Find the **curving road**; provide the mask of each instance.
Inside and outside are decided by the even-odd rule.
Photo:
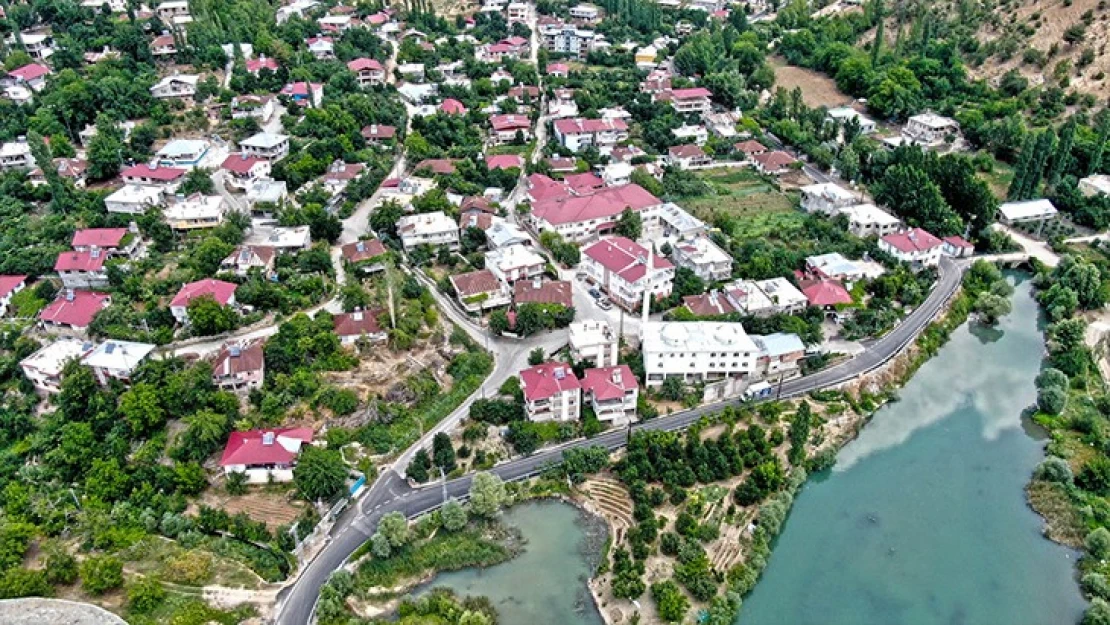
[[[391,511],[400,511],[410,518],[435,509],[443,503],[445,497],[466,498],[472,476],[466,476],[448,482],[414,489],[395,471],[385,471],[355,504],[342,515],[332,531],[330,543],[308,565],[294,585],[284,591],[277,604],[275,622],[281,625],[305,625],[311,621],[320,589],[331,573],[341,567],[355,550],[369,538],[382,515]],[[939,280],[923,304],[887,335],[871,343],[864,352],[844,363],[805,377],[784,382],[781,386],[781,397],[790,397],[841,384],[880,367],[911,343],[958,289],[965,264],[942,258]],[[491,471],[506,481],[518,480],[535,475],[545,467],[560,462],[563,449],[600,445],[612,450],[625,445],[628,430],[613,430],[590,439],[574,441],[499,465]],[[739,401],[735,399],[673,414],[635,425],[632,430],[676,430],[688,427],[702,417]],[[498,366],[497,377],[504,376],[504,368]]]

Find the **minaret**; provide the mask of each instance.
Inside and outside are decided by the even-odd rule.
[[[648,242],[646,264],[647,270],[645,275],[646,281],[643,304],[642,314],[641,337],[648,321],[653,283],[653,259],[654,253],[650,246],[652,243]]]

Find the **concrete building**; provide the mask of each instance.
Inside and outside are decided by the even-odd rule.
[[[212,279],[204,279],[183,285],[171,301],[170,310],[176,321],[184,325],[189,324],[188,307],[193,300],[204,297],[210,297],[221,306],[236,306],[235,294],[238,285],[234,283]]]
[[[733,260],[731,256],[714,243],[709,237],[702,236],[674,245],[672,257],[676,266],[689,269],[707,283],[712,283],[727,280],[731,277]]]
[[[539,25],[539,33],[544,47],[551,53],[567,55],[580,60],[584,60],[592,48],[597,35],[594,31],[586,29],[570,24],[555,23]]]
[[[106,212],[136,215],[142,214],[153,207],[161,206],[164,198],[163,192],[160,188],[146,186],[126,185],[105,197]]]
[[[337,314],[333,317],[334,329],[342,345],[351,345],[364,338],[372,342],[380,342],[388,339],[388,334],[381,326],[377,318],[384,312],[380,309],[364,311],[357,309],[350,313]]]
[[[646,291],[654,298],[664,298],[670,296],[674,278],[674,265],[668,260],[651,252],[646,248],[624,237],[613,237],[598,241],[583,250],[581,268],[592,283],[597,285],[614,303],[629,311],[639,310]]]
[[[13,296],[21,291],[25,288],[27,275],[0,275],[0,316],[4,316],[7,312]]]
[[[1080,179],[1078,186],[1079,191],[1085,196],[1090,197],[1096,195],[1110,195],[1110,175],[1104,174],[1097,174]]]
[[[253,156],[271,161],[279,160],[288,154],[290,147],[289,137],[283,134],[264,132],[260,132],[238,143],[242,152],[248,156]]]
[[[588,402],[600,422],[619,427],[636,421],[638,394],[638,383],[628,365],[616,365],[611,367],[587,369],[581,382],[583,401]]]
[[[50,394],[59,392],[64,368],[69,362],[74,360],[79,361],[92,351],[95,347],[93,343],[69,337],[63,337],[48,343],[21,361],[20,366],[24,374],[37,390],[43,393]]]
[[[31,169],[36,165],[29,145],[25,137],[21,137],[15,141],[3,143],[0,147],[0,169],[10,170],[11,169]]]
[[[171,229],[182,231],[195,229],[212,228],[221,224],[227,211],[227,203],[220,195],[206,196],[198,193],[187,197],[179,196],[163,210],[163,217]]]
[[[857,111],[850,107],[845,106],[833,108],[828,110],[826,118],[828,122],[836,124],[841,127],[852,119],[858,123],[861,134],[871,134],[877,129],[877,125],[875,121]]]
[[[959,124],[953,119],[930,113],[923,113],[909,118],[901,133],[906,140],[926,146],[934,146],[944,143],[948,137],[959,133]]]
[[[606,321],[589,320],[572,323],[569,328],[569,341],[571,356],[574,362],[585,361],[602,368],[616,365],[618,361],[619,338]]]
[[[275,112],[275,105],[273,96],[244,95],[233,97],[230,106],[232,119],[241,119],[252,118],[257,119],[262,123],[268,122],[273,116]]]
[[[642,341],[641,346],[648,388],[660,386],[666,378],[676,377],[687,383],[707,382],[727,378],[749,379],[755,371],[759,348],[747,334],[740,323],[710,322],[660,322],[650,321],[642,325]]]
[[[623,119],[597,119],[569,118],[567,119],[558,119],[553,122],[554,134],[559,143],[569,150],[576,153],[590,146],[595,146],[604,154],[618,143],[628,139],[628,125]]]
[[[108,279],[105,263],[108,255],[106,251],[99,249],[91,249],[82,251],[68,251],[60,253],[54,266],[54,270],[61,279],[64,286],[69,289],[90,288],[100,288],[108,286]]]
[[[833,183],[821,183],[801,187],[801,206],[806,212],[813,213],[817,212],[829,215],[835,215],[842,209],[859,205],[859,196],[855,193]]]
[[[514,114],[499,114],[491,116],[489,120],[491,128],[490,139],[492,143],[499,145],[514,142],[518,135],[526,142],[532,138],[531,121],[526,115]]]
[[[111,298],[109,294],[91,291],[66,289],[52,302],[39,312],[38,319],[43,326],[57,330],[81,332],[87,328],[97,314],[111,304]]]
[[[502,282],[508,284],[519,280],[531,278],[542,274],[547,263],[544,258],[523,244],[516,244],[492,250],[485,254],[485,267]]]
[[[1007,202],[1000,205],[998,211],[998,220],[1007,225],[1013,225],[1021,223],[1046,222],[1055,219],[1058,213],[1052,202],[1043,198],[1034,200],[1013,202]]]
[[[456,222],[449,217],[442,211],[404,216],[398,221],[397,228],[404,248],[407,252],[420,245],[429,245],[435,247],[446,246],[450,249],[457,249],[459,244],[459,228]]]
[[[698,144],[686,144],[688,145],[673,146],[668,149],[668,154],[666,158],[667,164],[682,170],[687,170],[705,166],[712,163],[712,159]]]
[[[866,203],[840,208],[837,214],[846,215],[849,221],[849,231],[856,236],[863,237],[871,236],[880,237],[897,232],[901,227],[901,223],[898,218],[870,203]]]
[[[188,170],[199,166],[209,150],[208,142],[202,140],[173,139],[155,153],[158,158],[158,165],[162,167],[179,168]]]
[[[123,170],[120,175],[125,184],[142,186],[155,187],[168,192],[173,192],[183,181],[189,170],[182,168],[162,166],[155,160],[150,164],[138,164]]]
[[[221,270],[230,271],[241,277],[246,277],[252,270],[256,269],[267,275],[273,271],[276,254],[275,248],[243,245],[238,247],[226,258],[221,263]]]
[[[678,114],[702,116],[711,112],[711,98],[713,94],[707,89],[700,87],[679,89],[658,92],[655,96],[655,101],[669,102]]]
[[[569,364],[549,362],[522,370],[519,375],[525,402],[525,409],[529,420],[536,422],[554,421],[563,422],[579,421],[581,406],[581,384]]]
[[[180,74],[165,77],[150,88],[151,94],[155,99],[183,99],[190,100],[195,96],[198,83],[200,79],[200,75],[191,75]]]
[[[805,346],[803,342],[796,334],[776,333],[768,335],[751,337],[759,350],[756,362],[756,375],[765,378],[789,378],[800,374],[800,364],[805,355]]]
[[[128,385],[135,371],[149,356],[155,349],[155,345],[128,341],[110,340],[95,348],[82,358],[82,364],[92,369],[94,375],[101,385],[106,385],[112,380],[118,380]]]
[[[585,196],[575,196],[562,194],[533,202],[532,210],[528,217],[537,231],[555,231],[569,242],[578,243],[589,242],[612,231],[619,216],[626,209],[643,214],[662,205],[662,201],[635,183],[612,187],[607,187]]]
[[[271,171],[271,161],[242,153],[229,155],[221,165],[221,170],[226,172],[225,180],[230,187],[241,190],[246,189],[259,180],[269,178]]]

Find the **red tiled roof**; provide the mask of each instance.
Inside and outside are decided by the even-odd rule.
[[[276,254],[276,248],[267,246],[254,246],[244,245],[237,248],[221,263],[225,265],[239,265],[241,256],[246,252],[250,254],[247,260],[256,256],[264,265],[269,265]]]
[[[637,381],[628,365],[618,365],[610,367],[587,369],[584,373],[582,384],[583,391],[592,394],[596,400],[607,400],[623,398],[626,392],[637,388]]]
[[[342,256],[349,262],[356,263],[372,259],[387,252],[379,239],[370,239],[370,240],[358,241],[342,246]]]
[[[781,151],[774,151],[752,156],[752,159],[761,164],[764,169],[774,171],[794,163],[797,159],[785,152]]]
[[[267,69],[273,71],[277,71],[279,66],[276,60],[272,58],[259,58],[259,59],[246,60],[246,68],[248,72],[257,73],[263,69]]]
[[[673,146],[668,149],[670,157],[681,158],[694,158],[706,156],[704,150],[699,146],[695,144],[686,144],[688,145]]]
[[[38,318],[44,322],[80,328],[87,327],[98,312],[107,306],[110,301],[110,295],[99,292],[76,290],[72,292],[72,299],[69,299],[68,291],[63,293],[39,313]]]
[[[841,304],[848,304],[853,301],[851,295],[840,282],[833,280],[819,280],[803,284],[802,290],[812,306],[831,306]]]
[[[677,89],[669,92],[671,98],[680,100],[705,98],[712,97],[712,92],[704,88],[698,87],[696,88]]]
[[[577,160],[573,158],[569,158],[556,157],[544,160],[552,172],[575,171],[577,167]]]
[[[459,225],[460,229],[465,229],[471,227],[477,228],[483,231],[488,230],[493,223],[494,215],[487,213],[477,212],[470,212],[461,214],[459,221]]]
[[[570,365],[565,363],[545,363],[522,370],[519,374],[525,397],[529,401],[547,399],[565,391],[579,390],[581,386]]]
[[[501,286],[500,281],[487,269],[451,276],[450,279],[455,289],[459,296],[464,298],[486,293],[491,293],[500,290]]]
[[[114,248],[119,246],[122,240],[128,233],[127,228],[89,228],[76,231],[71,242],[71,246],[75,248],[95,246],[101,248]]]
[[[354,72],[357,72],[365,70],[378,71],[384,71],[384,69],[380,62],[374,59],[366,58],[359,58],[347,63],[347,68]]]
[[[424,169],[428,169],[436,174],[447,175],[455,173],[456,169],[454,163],[455,159],[427,159],[417,164],[413,171],[418,171]]]
[[[518,280],[514,285],[513,299],[516,304],[529,303],[558,304],[568,308],[573,308],[572,289],[571,283],[566,281],[556,281],[542,282],[537,289],[533,280]]]
[[[237,288],[238,284],[212,279],[205,279],[183,285],[171,302],[171,306],[175,307],[188,305],[190,301],[198,297],[210,296],[221,305],[227,305],[233,296]]]
[[[460,114],[467,114],[467,109],[459,100],[452,98],[448,98],[441,103],[439,110],[449,115]]]
[[[570,135],[594,133],[616,130],[624,131],[628,129],[627,123],[622,119],[613,119],[609,120],[601,119],[565,118],[554,121],[554,129],[561,134]]]
[[[480,196],[468,196],[462,200],[460,207],[460,212],[463,213],[475,211],[490,213],[496,212],[491,203],[487,198]]]
[[[549,63],[546,68],[546,72],[549,74],[555,74],[560,73],[565,74],[569,73],[569,67],[567,64],[559,63]]]
[[[258,371],[264,367],[264,354],[261,342],[255,342],[245,346],[234,344],[224,345],[213,362],[213,377],[217,378],[233,376],[237,374]]]
[[[382,125],[374,124],[363,127],[361,131],[362,136],[367,139],[389,139],[395,137],[396,133],[396,127],[388,125]]]
[[[714,297],[711,293],[703,293],[703,294],[691,296],[685,296],[683,300],[685,307],[696,316],[703,317],[709,317],[725,315],[738,311],[723,294],[718,294]]]
[[[321,37],[312,37],[305,40],[307,45],[311,46],[315,43],[319,42],[334,43],[333,37],[323,36]]]
[[[498,169],[508,169],[513,168],[524,169],[524,162],[521,156],[513,154],[507,154],[505,155],[491,155],[485,157],[487,167],[491,170]]]
[[[636,184],[628,184],[620,186],[604,188],[591,195],[555,198],[535,201],[532,212],[535,217],[556,225],[619,216],[626,208],[637,211],[660,204],[660,200]]]
[[[287,84],[282,88],[281,93],[290,96],[308,96],[310,92],[310,87],[309,83],[301,81]],[[311,83],[311,90],[314,91],[319,89],[323,86],[318,83]]]
[[[383,310],[376,309],[334,315],[333,320],[336,334],[341,337],[381,334],[382,330],[377,319]]]
[[[4,298],[12,294],[19,285],[25,283],[27,276],[25,275],[0,275],[0,298]]]
[[[365,21],[372,25],[379,25],[383,24],[389,20],[389,16],[381,12],[368,16]]]
[[[88,162],[84,160],[76,158],[58,158],[54,160],[59,176],[67,178],[79,178],[84,175],[88,167]]]
[[[175,45],[174,39],[172,35],[160,35],[153,40],[151,44],[151,48],[160,48],[167,47]]]
[[[323,177],[325,181],[349,181],[355,179],[364,171],[366,166],[364,164],[356,163],[349,164],[338,161],[331,165]]]
[[[122,171],[120,175],[124,178],[148,178],[164,182],[170,182],[185,177],[187,170],[173,167],[153,166],[144,163],[136,165]]]
[[[54,270],[58,272],[76,271],[83,272],[96,272],[102,269],[107,255],[102,251],[86,250],[88,251],[68,251],[60,253],[55,263]]]
[[[540,94],[540,91],[538,87],[530,85],[520,85],[510,88],[507,94],[510,98],[517,99],[522,99],[526,95],[532,98],[538,98]]]
[[[7,72],[10,76],[28,82],[42,77],[50,73],[50,69],[42,64],[32,63]]]
[[[251,156],[247,156],[243,154],[231,154],[221,163],[221,168],[238,174],[247,174],[256,164],[266,162],[259,157]]]
[[[530,42],[526,38],[519,36],[514,36],[504,39],[499,42],[510,46],[519,48],[519,47],[527,45]]]
[[[266,465],[277,464],[288,465],[294,462],[302,446],[311,443],[314,434],[312,428],[287,428],[289,429],[259,430],[231,433],[220,461],[220,466],[239,465]],[[270,444],[264,444],[264,438],[274,438]]]
[[[489,119],[492,129],[498,131],[521,129],[528,130],[531,126],[531,121],[526,115],[512,114],[499,114],[497,115],[492,115]]]
[[[973,244],[969,242],[961,237],[953,235],[954,236],[945,237],[943,241],[955,247],[962,248],[974,248]]]
[[[920,228],[915,228],[904,232],[887,235],[881,239],[896,249],[904,253],[910,253],[929,250],[942,245],[942,241],[930,233]]]
[[[606,186],[604,181],[594,173],[590,172],[575,174],[571,174],[564,177],[564,184],[572,190],[576,195],[586,195]]]
[[[544,200],[559,198],[566,198],[569,194],[569,190],[566,186],[543,174],[535,173],[528,176],[528,194],[537,202]]]
[[[747,141],[740,142],[734,145],[734,149],[735,149],[746,154],[753,154],[767,151],[767,148],[757,141],[753,140],[745,140]]]
[[[640,262],[640,258],[646,258],[649,251],[637,243],[625,237],[612,237],[595,242],[583,251],[583,255],[587,256],[603,266],[610,272],[618,275],[628,282],[635,282],[646,274],[646,264]],[[673,266],[670,261],[658,255],[654,255],[652,262],[654,270],[665,269]]]

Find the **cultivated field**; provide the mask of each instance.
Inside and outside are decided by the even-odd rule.
[[[713,188],[716,193],[682,201],[683,206],[704,220],[710,220],[715,213],[722,212],[735,216],[741,223],[741,232],[753,238],[777,234],[791,229],[802,221],[803,215],[795,210],[793,196],[780,190],[751,170],[709,170],[698,175]]]

